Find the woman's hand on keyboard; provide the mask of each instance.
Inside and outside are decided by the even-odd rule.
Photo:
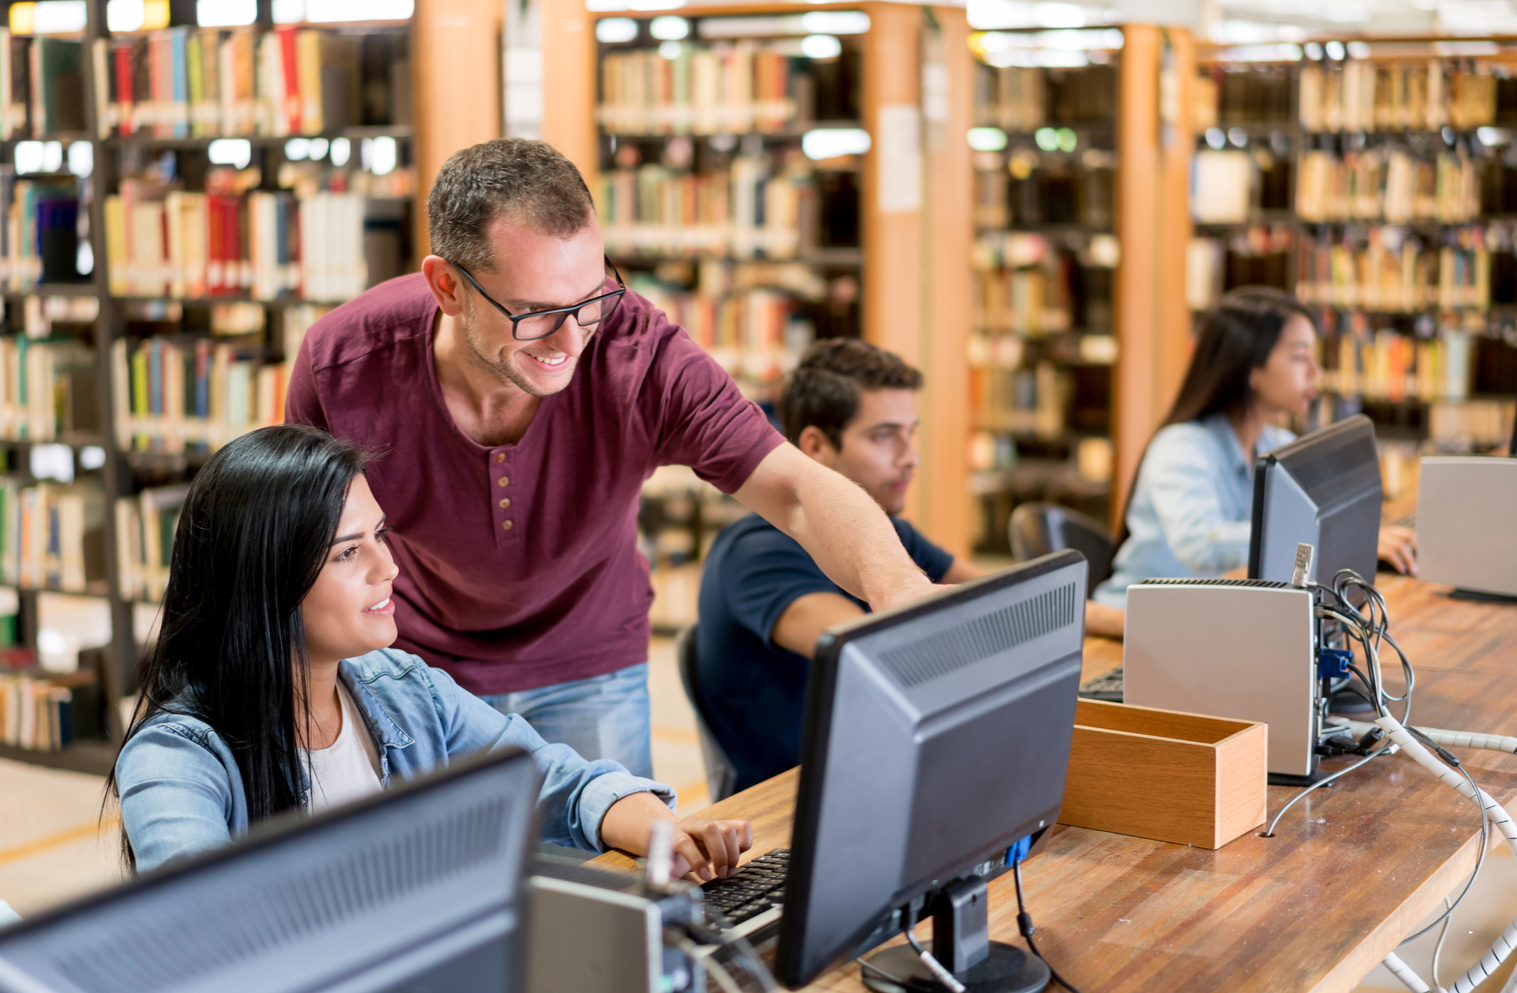
[[[674,857],[671,876],[688,876],[699,883],[718,877],[728,877],[736,870],[741,853],[753,845],[752,825],[746,820],[712,820],[691,816],[678,820],[672,837]]]

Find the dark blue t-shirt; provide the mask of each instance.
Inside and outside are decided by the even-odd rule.
[[[738,789],[745,789],[797,765],[809,659],[774,645],[769,638],[778,619],[795,600],[812,592],[844,595],[867,611],[867,606],[830,581],[798,543],[755,514],[724,529],[713,543],[704,566],[698,605],[699,629],[698,645],[700,693],[710,728],[736,767]],[[891,519],[907,553],[934,583],[941,582],[953,563],[952,556],[923,537],[904,520]]]

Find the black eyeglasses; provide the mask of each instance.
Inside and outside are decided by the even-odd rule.
[[[618,285],[616,290],[591,298],[580,303],[566,307],[515,314],[490,296],[470,273],[457,263],[451,263],[482,297],[512,322],[512,334],[516,341],[531,341],[548,337],[556,332],[570,315],[574,315],[578,326],[582,328],[593,328],[614,313],[627,289],[619,272],[609,258],[605,258],[605,265]]]

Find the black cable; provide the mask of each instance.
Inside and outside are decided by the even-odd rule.
[[[1033,936],[1035,930],[1030,914],[1027,913],[1024,900],[1020,867],[1021,860],[1017,859],[1012,865],[1019,912],[1018,917],[1019,930],[1032,953],[1048,967],[1053,980],[1061,984],[1072,993],[1080,993],[1080,991],[1059,973],[1036,946]]]

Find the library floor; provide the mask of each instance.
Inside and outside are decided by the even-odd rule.
[[[72,897],[95,890],[122,877],[116,854],[117,827],[114,821],[99,825],[103,780],[93,776],[48,770],[0,759],[0,895],[24,915],[33,914]],[[679,790],[681,811],[695,811],[707,803],[707,795],[694,720],[677,677],[672,640],[655,638],[649,654],[655,776]],[[1492,850],[1480,879],[1456,914],[1441,957],[1441,976],[1445,981],[1470,964],[1517,915],[1517,865],[1504,844]],[[1402,951],[1402,957],[1428,979],[1434,935],[1430,934]],[[1372,993],[1404,989],[1381,965],[1357,988],[1356,993]],[[1506,966],[1481,989],[1482,993],[1497,993],[1511,969]]]

